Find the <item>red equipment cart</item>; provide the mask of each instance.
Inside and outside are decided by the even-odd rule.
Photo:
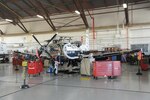
[[[114,77],[122,75],[121,74],[121,65],[120,61],[96,61],[92,64],[94,64],[93,69],[93,75],[96,80],[99,76],[101,76]]]
[[[39,74],[43,71],[43,64],[41,60],[37,61],[32,61],[28,62],[28,72],[29,76],[30,74],[34,75]]]
[[[20,58],[14,58],[16,57],[12,58],[12,64],[15,66],[20,65],[18,66],[22,66],[22,61],[24,61]]]
[[[144,58],[140,60],[140,64],[141,68],[143,71],[147,71],[149,66],[148,65],[148,59],[146,58]]]

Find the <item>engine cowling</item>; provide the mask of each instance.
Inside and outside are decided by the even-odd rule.
[[[64,45],[63,48],[63,52],[66,57],[70,59],[78,59],[80,54],[80,48],[79,48],[74,44],[68,43]]]

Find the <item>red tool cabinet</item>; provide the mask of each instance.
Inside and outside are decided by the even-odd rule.
[[[22,59],[14,58],[12,58],[12,64],[15,66],[19,65],[20,67],[22,64],[23,59],[22,61]]]
[[[141,68],[143,71],[147,71],[148,69],[148,61],[145,61],[148,59],[141,59],[140,64]]]
[[[43,64],[41,60],[37,61],[30,61],[28,64],[28,72],[29,76],[30,74],[34,75],[39,74],[43,71]]]
[[[106,76],[110,77],[119,76],[121,75],[121,65],[120,61],[96,61],[92,64],[94,65],[93,68],[93,74],[94,78],[96,78],[100,76]]]
[[[12,63],[13,65],[17,65],[16,59],[14,58],[12,58]]]

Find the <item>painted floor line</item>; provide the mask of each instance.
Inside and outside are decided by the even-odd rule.
[[[96,89],[107,90],[120,91],[126,92],[130,92],[141,93],[145,93],[150,94],[150,92],[142,91],[128,90],[123,89],[119,89],[107,88],[103,88],[89,87],[79,86],[67,85],[63,85],[49,84],[41,84],[43,85],[47,85],[56,86],[69,87],[82,88]]]
[[[31,88],[25,89],[21,89],[7,94],[0,96],[0,98],[2,98],[16,93],[26,90],[28,90],[36,86],[42,85],[43,84],[47,82],[54,81],[55,79],[56,78],[50,80],[40,83],[39,83],[35,85],[30,87]]]

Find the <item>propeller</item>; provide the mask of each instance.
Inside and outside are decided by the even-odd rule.
[[[48,39],[48,43],[45,45],[41,45],[41,44],[36,37],[32,34],[32,36],[40,46],[41,46],[39,52],[38,50],[39,54],[39,57],[41,55],[43,51],[48,54],[50,58],[52,58],[51,54],[46,50],[48,49],[46,49],[48,45],[57,35],[56,33],[49,41]]]
[[[50,42],[58,35],[56,33],[51,39],[46,42],[48,42],[46,46],[47,47]]]
[[[41,47],[42,45],[41,44],[38,40],[34,35],[33,33],[32,36]]]

